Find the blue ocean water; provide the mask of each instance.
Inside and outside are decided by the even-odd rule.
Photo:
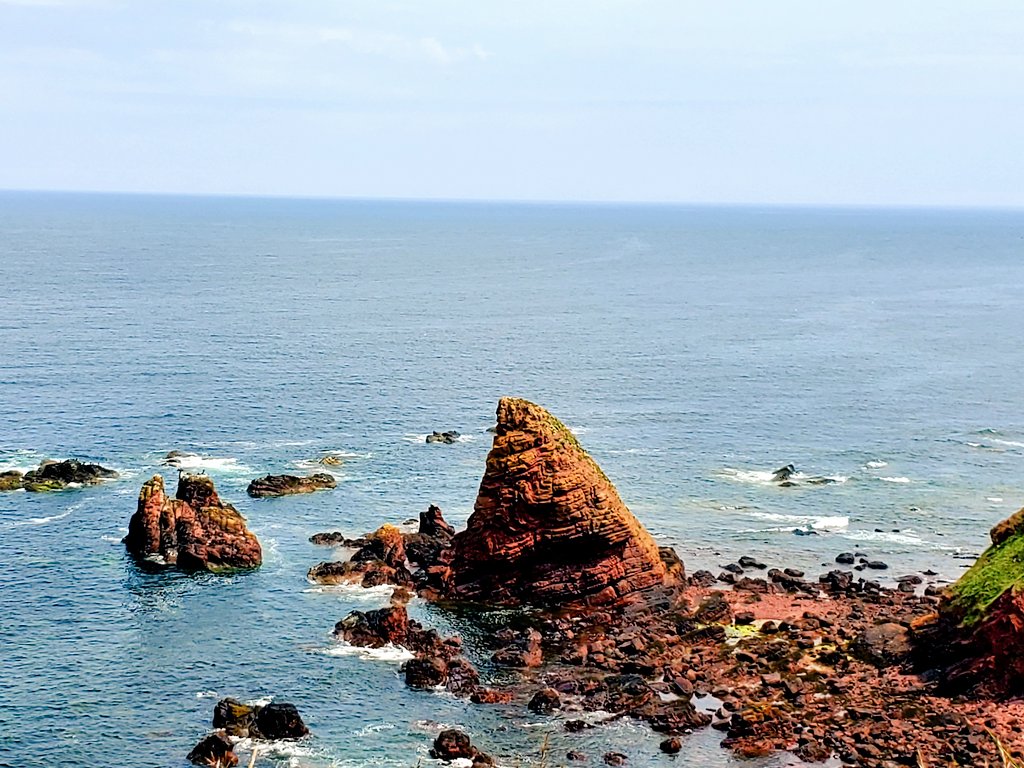
[[[640,519],[663,541],[677,547],[691,570],[716,567],[745,553],[818,573],[841,551],[859,550],[890,563],[889,577],[930,568],[952,580],[984,545],[988,528],[1024,503],[1024,311],[1024,212],[462,204],[2,193],[0,208],[0,468],[29,468],[45,457],[77,456],[115,467],[122,479],[103,486],[46,495],[0,493],[0,765],[24,768],[58,765],[182,767],[188,750],[206,730],[216,696],[273,697],[298,704],[315,735],[307,744],[260,759],[259,766],[410,766],[422,760],[439,723],[461,725],[506,765],[534,761],[547,733],[554,757],[581,748],[596,765],[609,747],[630,753],[632,766],[731,766],[713,730],[691,737],[678,758],[663,757],[646,729],[624,723],[568,737],[555,720],[404,689],[393,661],[339,654],[328,634],[348,610],[381,604],[380,594],[312,588],[305,571],[328,554],[306,540],[321,529],[358,534],[438,503],[456,526],[471,513],[498,397],[517,394],[543,404],[574,429]],[[227,577],[143,574],[126,558],[121,543],[140,483],[162,468],[164,454],[189,450],[263,541],[267,562],[258,572]],[[326,450],[345,454],[334,492],[274,500],[249,500],[243,489],[258,474],[306,469]],[[466,636],[470,652],[488,673],[476,621],[416,603],[421,619]],[[772,469],[787,463],[835,483],[781,488],[767,480]],[[424,433],[454,427],[467,437],[452,446],[424,445]]]

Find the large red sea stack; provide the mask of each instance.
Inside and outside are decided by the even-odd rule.
[[[255,535],[247,529],[244,518],[233,506],[220,500],[211,478],[204,475],[184,475],[179,476],[176,498],[168,498],[165,493],[163,477],[157,475],[143,485],[139,497],[137,510],[129,522],[129,532],[124,541],[130,553],[138,559],[157,565],[175,565],[182,570],[197,571],[203,570],[216,571],[256,567],[262,563],[261,547]]]
[[[498,404],[496,432],[475,506],[466,530],[455,536],[450,556],[449,590],[456,598],[508,604],[615,606],[630,603],[665,587],[674,592],[680,585],[681,569],[667,569],[657,544],[624,504],[610,481],[580,445],[573,434],[546,410],[523,399],[503,398]]]

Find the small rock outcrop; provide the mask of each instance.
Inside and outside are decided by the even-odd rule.
[[[262,561],[262,550],[256,536],[247,529],[245,519],[233,506],[220,500],[211,478],[204,475],[182,474],[179,478],[176,496],[172,499],[165,494],[163,477],[157,475],[143,485],[139,497],[137,510],[129,522],[129,532],[124,541],[129,552],[138,559],[153,565],[174,566],[187,571],[217,571],[258,567]]]
[[[412,575],[407,566],[407,557],[402,533],[396,526],[386,524],[365,538],[365,542],[349,560],[322,562],[310,569],[307,576],[310,580],[324,584],[340,584],[351,583],[369,587],[387,584],[406,587],[414,585]]]
[[[296,707],[290,703],[274,702],[264,705],[247,705],[233,698],[224,698],[216,704],[213,717],[213,728],[220,729],[233,737],[267,740],[296,740],[309,734],[309,730],[302,719]]]
[[[642,594],[658,590],[677,591],[681,585],[681,566],[671,575],[656,543],[621,500],[613,485],[563,424],[541,407],[522,399],[503,398],[498,405],[496,432],[475,506],[466,530],[456,535],[450,552],[448,586],[451,597],[502,604],[617,606],[639,599]]]
[[[458,441],[461,436],[459,432],[452,430],[441,432],[435,430],[430,434],[426,436],[425,442],[429,444],[434,443],[452,444]]]
[[[493,765],[493,759],[472,745],[470,737],[463,732],[455,729],[445,729],[437,736],[429,753],[432,758],[447,761],[453,761],[459,759],[472,760],[474,765]]]
[[[247,489],[247,494],[251,497],[258,498],[310,493],[321,490],[332,489],[336,487],[337,483],[336,479],[328,473],[318,473],[303,477],[291,475],[270,475],[251,481]]]
[[[195,765],[206,766],[218,766],[222,768],[230,768],[237,765],[239,761],[237,756],[233,751],[233,742],[222,730],[210,734],[202,739],[187,755],[187,759]]]
[[[0,473],[0,491],[9,491],[21,489],[31,492],[57,491],[72,487],[95,485],[109,479],[117,478],[119,473],[96,464],[81,462],[75,459],[61,461],[44,460],[38,468],[23,474],[15,469]]]

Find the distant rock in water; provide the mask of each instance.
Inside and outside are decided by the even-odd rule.
[[[336,488],[337,482],[333,476],[327,473],[318,473],[304,477],[289,475],[270,475],[251,481],[247,489],[248,495],[255,498],[281,496],[285,495],[309,493],[321,490]]]
[[[990,536],[992,544],[960,579],[948,588],[941,597],[937,613],[913,624],[911,634],[918,666],[939,671],[940,680],[949,690],[1014,697],[1024,694],[1024,508],[992,528]]]
[[[458,441],[461,436],[459,432],[452,430],[448,431],[442,432],[435,431],[426,436],[425,443],[437,443],[452,444]]]
[[[64,461],[43,461],[38,468],[23,475],[17,471],[13,470],[0,473],[0,491],[9,491],[23,488],[30,492],[56,491],[78,486],[93,485],[118,477],[117,472],[95,464],[81,462],[75,459],[69,459]]]
[[[521,399],[503,398],[498,405],[496,432],[475,506],[466,530],[457,534],[447,555],[449,569],[447,587],[452,597],[501,604],[614,606],[642,599],[646,592],[677,593],[682,583],[682,566],[673,552],[671,574],[655,541],[622,502],[612,484],[568,429],[542,407]]]
[[[233,742],[224,731],[218,731],[203,738],[187,755],[187,760],[195,765],[206,766],[218,766],[222,768],[231,768],[239,764],[238,757],[233,751]]]
[[[165,457],[163,464],[167,466],[177,467],[175,468],[181,467],[185,460],[198,458],[198,454],[177,450],[171,450]]]
[[[21,472],[14,470],[11,470],[0,473],[0,491],[7,491],[22,489],[23,475]]]
[[[244,518],[232,505],[222,502],[216,492],[212,479],[204,475],[183,474],[179,478],[176,498],[166,497],[163,478],[157,475],[143,485],[139,497],[137,510],[129,522],[129,532],[124,541],[129,552],[138,559],[156,565],[176,566],[185,571],[216,571],[258,567],[262,561],[261,547],[256,537],[247,529]]]
[[[796,467],[792,464],[788,464],[776,470],[772,474],[772,481],[781,482],[789,480],[796,472]]]

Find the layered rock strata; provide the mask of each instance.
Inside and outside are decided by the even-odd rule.
[[[541,407],[522,399],[504,398],[498,404],[495,436],[468,529],[456,535],[449,553],[448,591],[453,598],[509,604],[614,606],[625,604],[657,590],[676,591],[681,585],[681,568],[672,552],[674,572],[670,573],[654,540],[627,508],[611,483],[568,428]]]
[[[204,475],[182,474],[179,479],[175,498],[169,498],[165,493],[163,477],[157,475],[145,483],[140,492],[137,510],[129,522],[129,532],[124,541],[129,552],[138,559],[158,566],[174,566],[187,571],[216,571],[257,567],[262,561],[261,547],[255,535],[250,532],[242,515],[231,505],[220,500],[211,478]]]

